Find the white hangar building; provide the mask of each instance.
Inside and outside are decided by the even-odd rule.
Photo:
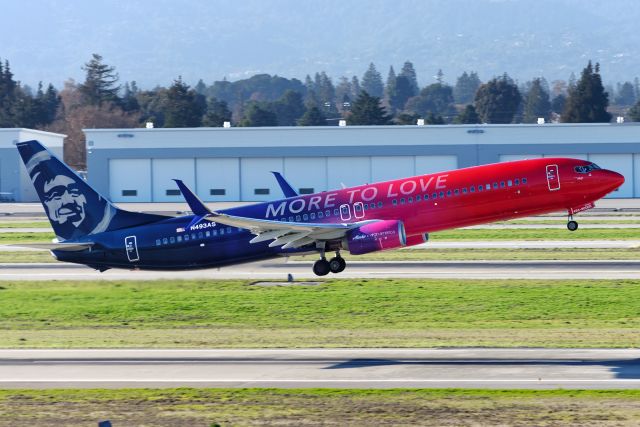
[[[2,128],[0,131],[0,202],[31,202],[39,200],[37,195],[24,166],[15,145],[17,142],[37,139],[62,159],[63,151],[63,141],[66,135],[29,129],[19,128]]]
[[[128,129],[86,129],[88,177],[89,183],[116,202],[179,202],[183,200],[173,178],[181,178],[205,201],[258,201],[282,198],[282,193],[270,171],[280,171],[302,194],[367,183],[476,165],[526,158],[557,156],[587,159],[605,168],[616,170],[625,176],[626,182],[612,197],[627,198],[640,196],[640,124],[623,124],[475,125],[232,128]]]

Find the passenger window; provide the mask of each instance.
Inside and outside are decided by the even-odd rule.
[[[227,227],[227,233],[230,234],[232,233],[233,229],[232,227]]]
[[[177,242],[182,242],[183,239],[181,235],[178,235],[176,239],[177,239]]]
[[[433,193],[432,195],[432,199],[436,199],[437,197],[437,193]]]
[[[323,211],[319,211],[318,214],[318,218],[323,218],[324,216]]]
[[[161,239],[157,239],[156,242],[156,246],[160,246],[161,244]]]
[[[467,188],[463,188],[462,191],[463,194],[467,194]]]
[[[505,182],[503,181],[501,182],[500,183],[500,187],[503,188],[505,187]]]
[[[424,199],[425,201],[429,199],[429,195],[428,194],[424,194]]]
[[[401,198],[400,202],[401,204],[405,204],[405,199],[403,198]]]
[[[189,235],[187,234],[184,235],[184,240],[187,241],[189,241]]]
[[[475,186],[471,186],[470,189],[470,193],[474,193],[475,191]]]
[[[510,188],[513,184],[514,183],[510,180],[509,181],[508,179],[507,184]]]
[[[205,233],[205,237],[210,237],[211,234],[210,231],[207,230]]]
[[[519,185],[520,182],[519,179],[515,179],[514,183],[516,184],[514,185]]]
[[[171,244],[175,244],[175,237],[173,236],[170,237],[170,242]]]
[[[522,178],[522,184],[526,184],[527,183],[527,179],[526,178]]]
[[[296,222],[300,222],[301,221],[301,217],[302,216],[298,215],[296,217]]]
[[[392,202],[392,203],[395,207],[398,203],[396,199],[393,199]]]
[[[450,197],[452,194],[451,190],[448,190],[447,193],[447,197]]]
[[[330,210],[326,210],[325,212],[325,216],[328,217],[332,216],[331,215],[331,211]]]
[[[371,202],[373,203],[370,203],[370,207],[371,209],[375,209],[376,206],[375,203]]]
[[[191,239],[194,240],[196,239],[196,234],[194,233],[191,234]]]
[[[498,183],[496,182],[493,183],[493,188],[496,189],[498,188]]]
[[[334,209],[334,215],[337,216],[339,215],[339,209]]]
[[[457,195],[455,196],[459,195],[459,189],[455,189],[454,191],[454,195]]]
[[[316,214],[315,213],[312,213],[311,212],[310,217],[312,220],[316,218]]]
[[[218,231],[217,230],[213,230],[212,233],[213,236],[217,236],[218,235]]]
[[[486,184],[485,188],[487,189],[485,190],[491,190],[491,186],[490,184]]]
[[[478,188],[478,192],[482,192],[484,190],[484,186],[483,185],[479,185]]]
[[[308,218],[308,214],[303,214],[303,220],[306,221],[307,221],[309,217]]]
[[[442,198],[444,197],[444,192],[441,191],[439,194],[439,197]]]
[[[408,199],[408,203],[413,203],[413,197],[409,197]]]
[[[421,199],[421,195],[416,195],[416,202],[419,202]]]
[[[383,202],[379,201],[378,203],[378,207],[381,208],[383,207]]]
[[[166,245],[167,243],[168,245],[168,240],[166,237],[162,239],[162,243]]]

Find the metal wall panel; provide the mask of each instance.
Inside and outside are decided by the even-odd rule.
[[[502,162],[521,160],[532,159],[542,158],[542,155],[536,154],[515,154],[511,155],[500,155],[499,157],[499,161]]]
[[[343,184],[348,187],[361,185],[372,182],[371,177],[371,161],[370,157],[328,157],[327,163],[328,190],[341,189]]]
[[[621,174],[625,177],[625,183],[617,190],[611,193],[607,198],[622,198],[633,197],[633,183],[634,179],[633,172],[633,154],[589,154],[589,161],[595,163],[602,168],[613,170]]]
[[[564,158],[570,158],[575,159],[588,160],[588,155],[586,154],[545,154],[544,156],[545,158],[554,157],[559,158],[557,157]]]
[[[442,155],[438,156],[415,156],[415,175],[421,175],[457,169],[458,167],[458,157],[454,155]]]
[[[151,200],[151,163],[150,159],[111,159],[109,162],[109,196],[112,202],[147,202]]]
[[[198,158],[196,161],[196,186],[198,196],[204,201],[235,201],[240,200],[240,162],[238,158]]]
[[[184,202],[184,199],[173,179],[180,179],[194,191],[197,191],[195,187],[195,175],[194,166],[195,162],[193,158],[184,158],[182,159],[152,159],[152,190],[154,202]]]
[[[415,175],[415,156],[371,156],[371,178],[373,182],[385,181],[409,177]]]
[[[240,163],[241,187],[241,196],[243,201],[266,201],[281,198],[282,193],[276,180],[271,171],[283,172],[283,157],[266,157],[264,158],[241,158]]]
[[[294,189],[299,192],[310,192],[319,192],[327,189],[327,157],[286,157],[284,160],[284,175]],[[284,194],[281,192],[276,194]]]

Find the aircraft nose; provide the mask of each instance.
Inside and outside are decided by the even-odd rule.
[[[616,189],[622,185],[625,181],[625,179],[623,175],[614,171],[608,170],[607,171],[607,175],[606,179],[610,185],[612,191]]]

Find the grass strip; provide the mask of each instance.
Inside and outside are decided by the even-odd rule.
[[[511,390],[413,389],[370,390],[310,389],[182,389],[66,390],[0,390],[0,425],[31,427],[46,425],[96,425],[98,421],[108,419],[115,425],[147,425],[162,426],[193,425],[211,426],[244,425],[392,425],[396,426],[495,425],[529,426],[535,425],[637,425],[640,421],[640,390]]]
[[[133,346],[172,347],[409,347],[469,346],[610,347],[640,347],[640,280],[610,280],[606,281],[490,280],[466,281],[429,279],[369,280],[328,280],[316,286],[256,286],[244,281],[208,281],[90,282],[2,282],[0,293],[0,347],[129,347]]]
[[[47,228],[52,227],[48,221],[32,221],[28,222],[10,221],[0,221],[0,228]]]
[[[49,251],[39,251],[0,251],[0,264],[3,263],[53,263],[57,262],[54,258]]]

